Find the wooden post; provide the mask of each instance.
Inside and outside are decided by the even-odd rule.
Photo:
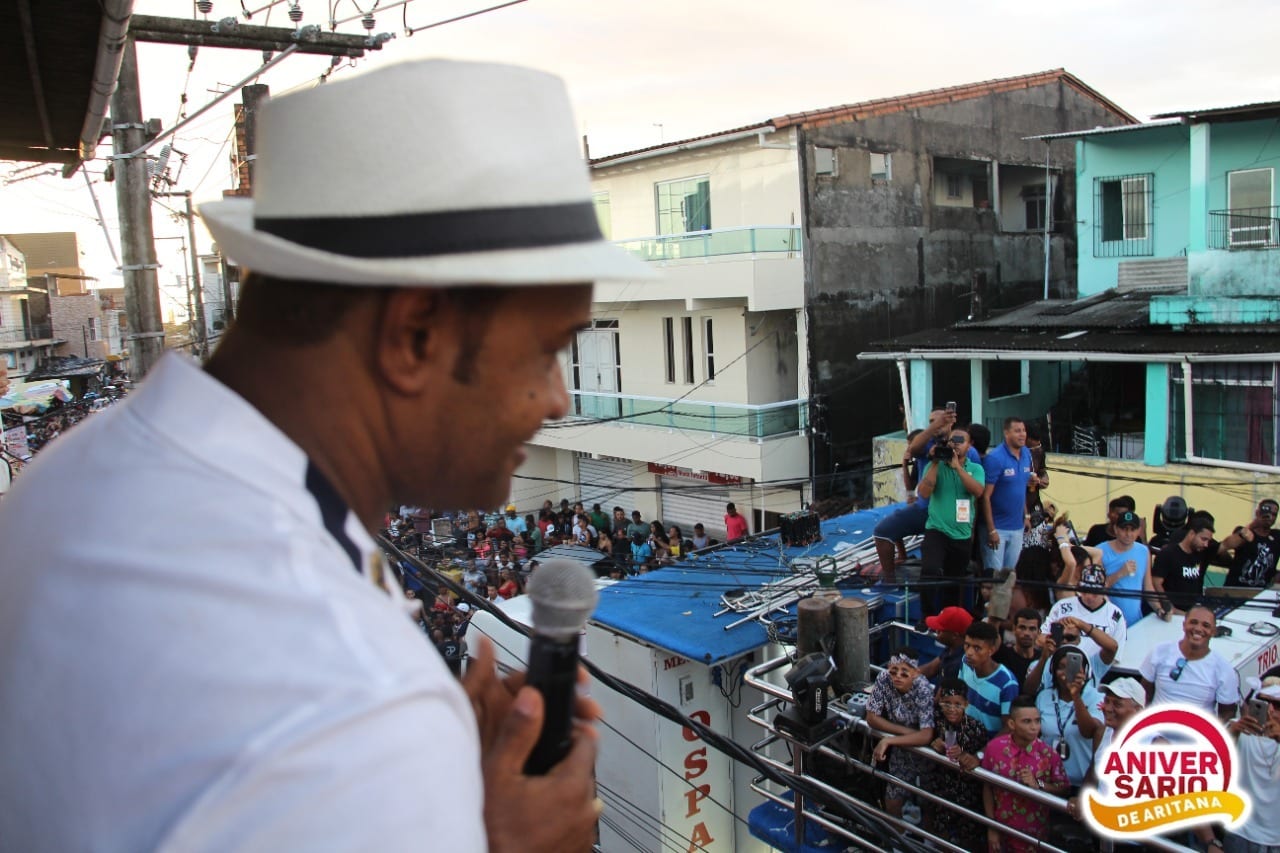
[[[850,693],[856,683],[870,681],[869,626],[869,611],[866,602],[858,598],[846,597],[835,603],[834,610],[836,672],[833,682],[838,694]]]
[[[797,656],[801,657],[814,652],[824,651],[823,640],[833,633],[834,626],[832,604],[830,600],[819,596],[799,600],[797,607]]]

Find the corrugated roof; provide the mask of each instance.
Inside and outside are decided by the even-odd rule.
[[[912,354],[917,353],[943,354],[953,350],[959,358],[964,353],[987,351],[1017,353],[1062,353],[1065,360],[1071,360],[1072,354],[1097,353],[1133,356],[1151,356],[1153,361],[1169,360],[1169,356],[1194,355],[1272,355],[1280,352],[1280,327],[1273,326],[1247,332],[1238,327],[1221,331],[1185,331],[1147,326],[1130,330],[1094,329],[1075,334],[1059,329],[1014,329],[1000,330],[955,327],[918,333],[890,341],[873,342],[867,352]]]
[[[1110,353],[1130,355],[1228,355],[1271,354],[1280,352],[1280,325],[1240,325],[1223,328],[1174,329],[1168,326],[1152,326],[1148,319],[1151,297],[1163,291],[1153,290],[1121,293],[1111,290],[1080,300],[1052,300],[1031,302],[987,320],[963,322],[944,329],[928,330],[892,340],[875,341],[868,346],[867,352],[884,353],[1001,351],[1005,352]]]
[[[1129,122],[1138,123],[1138,119],[1064,69],[1059,69],[984,81],[865,101],[781,116],[765,121],[703,135],[617,153],[589,160],[591,166],[601,166],[620,159],[681,148],[695,143],[746,132],[768,129],[784,129],[796,126],[811,128],[846,121],[853,121],[915,109],[952,103],[998,93],[1031,88],[1061,81],[1100,103]]]
[[[590,159],[589,163],[592,167],[606,165],[612,161],[665,150],[676,150],[691,144],[715,139],[719,137],[730,136],[755,131],[774,130],[770,121],[761,122],[670,142],[666,142],[651,146],[612,154]]]
[[[1096,127],[1092,129],[1039,135],[1029,137],[1025,139],[1037,140],[1047,140],[1065,138],[1076,138],[1106,134],[1138,131],[1158,127],[1178,126],[1183,122],[1177,119],[1162,120],[1145,122],[1131,125],[1123,125],[1108,127]]]
[[[1190,119],[1194,120],[1213,119],[1244,120],[1280,116],[1280,101],[1273,101],[1203,109],[1168,112],[1155,115],[1152,119]]]

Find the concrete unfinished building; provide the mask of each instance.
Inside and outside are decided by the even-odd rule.
[[[866,471],[873,436],[902,426],[899,379],[893,364],[858,362],[857,356],[869,343],[938,327],[1043,297],[1046,284],[1051,297],[1075,296],[1075,150],[1027,138],[1072,128],[1130,124],[1136,119],[1069,73],[1057,70],[790,115],[771,122],[776,127],[796,127],[801,172],[810,377],[814,400],[814,471],[830,473]],[[842,491],[859,487],[836,476],[831,488]],[[948,377],[938,375],[934,387],[944,396]],[[1051,256],[1046,277],[1045,227]]]

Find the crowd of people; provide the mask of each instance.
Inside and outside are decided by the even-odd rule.
[[[1280,675],[1256,686],[1255,696],[1276,703],[1267,723],[1240,714],[1239,682],[1231,663],[1210,648],[1217,628],[1214,610],[1203,604],[1205,570],[1214,563],[1227,568],[1229,584],[1259,587],[1273,582],[1280,545],[1275,501],[1260,502],[1254,519],[1217,541],[1211,514],[1192,510],[1176,495],[1155,510],[1151,529],[1127,495],[1111,501],[1107,516],[1081,537],[1045,496],[1049,475],[1021,419],[1006,421],[1001,443],[992,449],[982,426],[957,427],[953,411],[935,410],[928,428],[912,436],[906,466],[915,499],[876,526],[881,583],[895,583],[905,537],[921,533],[926,624],[944,650],[927,662],[911,647],[896,650],[870,690],[867,723],[883,735],[872,753],[902,785],[889,782],[882,797],[885,809],[896,816],[915,809],[928,829],[966,850],[1031,851],[1034,839],[1081,837],[1082,849],[1092,843],[1073,820],[1079,788],[1093,780],[1094,763],[1116,730],[1147,705],[1183,701],[1216,714],[1241,737],[1261,741],[1247,754],[1280,755]],[[455,545],[439,566],[473,595],[495,602],[520,596],[545,549],[568,543],[598,550],[600,573],[618,579],[674,563],[716,543],[698,523],[691,534],[615,505],[611,512],[565,499],[522,515],[513,503],[500,512],[432,512],[406,506],[387,518],[387,533],[405,549],[442,539]],[[473,607],[443,587],[429,587],[407,573],[406,594],[423,600],[420,624],[455,672],[460,671]],[[1146,650],[1138,678],[1107,676],[1128,639],[1128,628],[1146,613],[1182,620],[1182,638]],[[972,772],[977,767],[1068,802],[1065,813],[1010,788],[982,783]],[[955,810],[914,803],[910,786],[923,788],[1022,835],[991,829]],[[730,503],[724,521],[731,538],[747,535],[746,521]],[[1264,819],[1254,836],[1280,844],[1280,820]],[[993,604],[997,584],[1013,589],[1005,609]],[[912,747],[930,748],[947,762],[925,761]],[[1197,838],[1201,847],[1212,850],[1216,840],[1207,828]]]
[[[1143,657],[1138,677],[1105,678],[1126,638],[1122,614],[1107,601],[1102,570],[1090,563],[1075,591],[1059,599],[1048,619],[1031,607],[1014,614],[1014,640],[1005,643],[995,622],[979,618],[955,605],[925,620],[946,651],[924,664],[914,647],[898,648],[873,684],[867,704],[867,723],[883,735],[872,752],[892,776],[1031,838],[1068,846],[1075,837],[1083,850],[1094,844],[1079,828],[1077,796],[1082,786],[1096,781],[1095,763],[1116,732],[1143,707],[1177,702],[1215,713],[1239,739],[1254,739],[1241,745],[1246,790],[1274,801],[1276,759],[1280,757],[1280,674],[1272,673],[1251,686],[1251,697],[1266,703],[1265,718],[1240,711],[1240,681],[1230,661],[1210,648],[1218,625],[1213,609],[1197,603],[1184,612],[1181,639],[1156,645]],[[1034,843],[923,800],[920,817],[929,830],[966,850],[1019,851],[1036,849]],[[1280,814],[1255,812],[1247,827],[1219,841],[1208,827],[1199,827],[1187,841],[1208,849],[1225,844],[1228,851],[1272,851],[1280,841]],[[1065,812],[1051,810],[1045,801],[1000,785],[984,784],[969,772],[979,767],[1032,789],[1067,799]],[[900,817],[910,794],[891,780],[882,795],[885,810]],[[953,766],[927,761],[906,747],[928,746]]]
[[[1220,540],[1215,539],[1216,521],[1211,512],[1190,508],[1182,497],[1174,494],[1154,510],[1150,526],[1132,497],[1123,495],[1110,500],[1107,518],[1092,526],[1083,538],[1046,497],[1049,475],[1040,441],[1020,417],[1006,418],[1000,442],[992,447],[991,431],[981,424],[959,425],[953,409],[934,409],[927,427],[911,433],[902,467],[908,503],[879,522],[873,534],[879,561],[865,573],[885,584],[898,584],[898,567],[905,559],[905,539],[921,535],[921,569],[927,614],[961,603],[967,582],[1013,579],[1012,610],[1028,605],[1047,612],[1054,584],[1070,586],[1081,558],[1061,546],[1080,547],[1105,571],[1107,595],[1123,612],[1127,625],[1154,611],[1166,617],[1183,613],[1202,598],[1209,566],[1226,568],[1225,586],[1261,588],[1272,584],[1280,554],[1280,529],[1276,529],[1277,503],[1273,498],[1259,502],[1253,518]],[[985,589],[977,598],[981,605],[988,599]]]
[[[402,506],[384,518],[384,532],[399,549],[430,559],[435,568],[477,597],[495,603],[521,596],[544,551],[565,544],[589,547],[596,551],[596,573],[617,580],[680,562],[693,553],[721,543],[707,535],[703,523],[696,523],[688,537],[679,525],[665,525],[659,520],[645,521],[639,509],[627,514],[624,508],[616,505],[608,515],[597,502],[588,511],[582,503],[562,499],[558,505],[547,499],[537,512],[521,515],[513,503],[498,511],[438,511]],[[423,602],[415,618],[457,675],[467,652],[465,637],[474,609],[454,592],[413,571],[404,570],[400,580],[407,597]],[[731,502],[725,506],[724,526],[731,540],[749,536],[748,522]]]
[[[1107,516],[1081,537],[1045,496],[1050,476],[1021,418],[1006,419],[1000,444],[989,448],[989,431],[980,425],[961,426],[948,407],[933,411],[927,428],[911,435],[903,471],[913,498],[875,529],[880,584],[898,584],[906,537],[920,534],[924,622],[944,651],[925,663],[911,647],[897,650],[872,687],[866,720],[883,735],[873,754],[896,777],[991,818],[1003,831],[922,801],[922,819],[934,832],[967,850],[1023,851],[1052,836],[1059,847],[1078,835],[1076,793],[1094,778],[1095,761],[1116,731],[1145,706],[1179,701],[1217,715],[1242,741],[1246,784],[1266,782],[1265,800],[1274,801],[1275,778],[1265,770],[1280,754],[1280,673],[1246,686],[1249,697],[1268,703],[1266,716],[1241,714],[1241,682],[1231,662],[1211,648],[1218,626],[1214,608],[1206,604],[1205,578],[1211,564],[1224,567],[1228,586],[1260,588],[1273,584],[1280,547],[1276,500],[1261,500],[1252,519],[1217,541],[1214,518],[1174,495],[1155,508],[1150,526],[1128,495],[1111,500]],[[1144,650],[1137,678],[1107,676],[1128,640],[1128,628],[1149,613],[1182,621],[1181,637]],[[1280,812],[1256,815],[1243,830],[1218,839],[1209,827],[1199,827],[1187,841],[1207,850],[1280,851]],[[1045,794],[1067,798],[1067,813],[1051,810],[1046,799],[980,781],[964,772],[979,767]],[[884,795],[885,810],[900,815],[909,796],[891,781]],[[924,761],[902,747],[927,746],[956,766]],[[994,591],[1001,586],[1010,592],[1000,604]],[[1092,849],[1093,840],[1082,836],[1080,849]]]

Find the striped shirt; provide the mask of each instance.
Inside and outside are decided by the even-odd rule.
[[[1020,686],[1016,678],[1007,667],[1000,665],[988,676],[980,678],[966,662],[961,665],[960,676],[968,688],[968,704],[967,713],[981,723],[991,735],[999,734],[1003,727],[1003,717],[1008,715],[1012,701],[1020,694]]]

